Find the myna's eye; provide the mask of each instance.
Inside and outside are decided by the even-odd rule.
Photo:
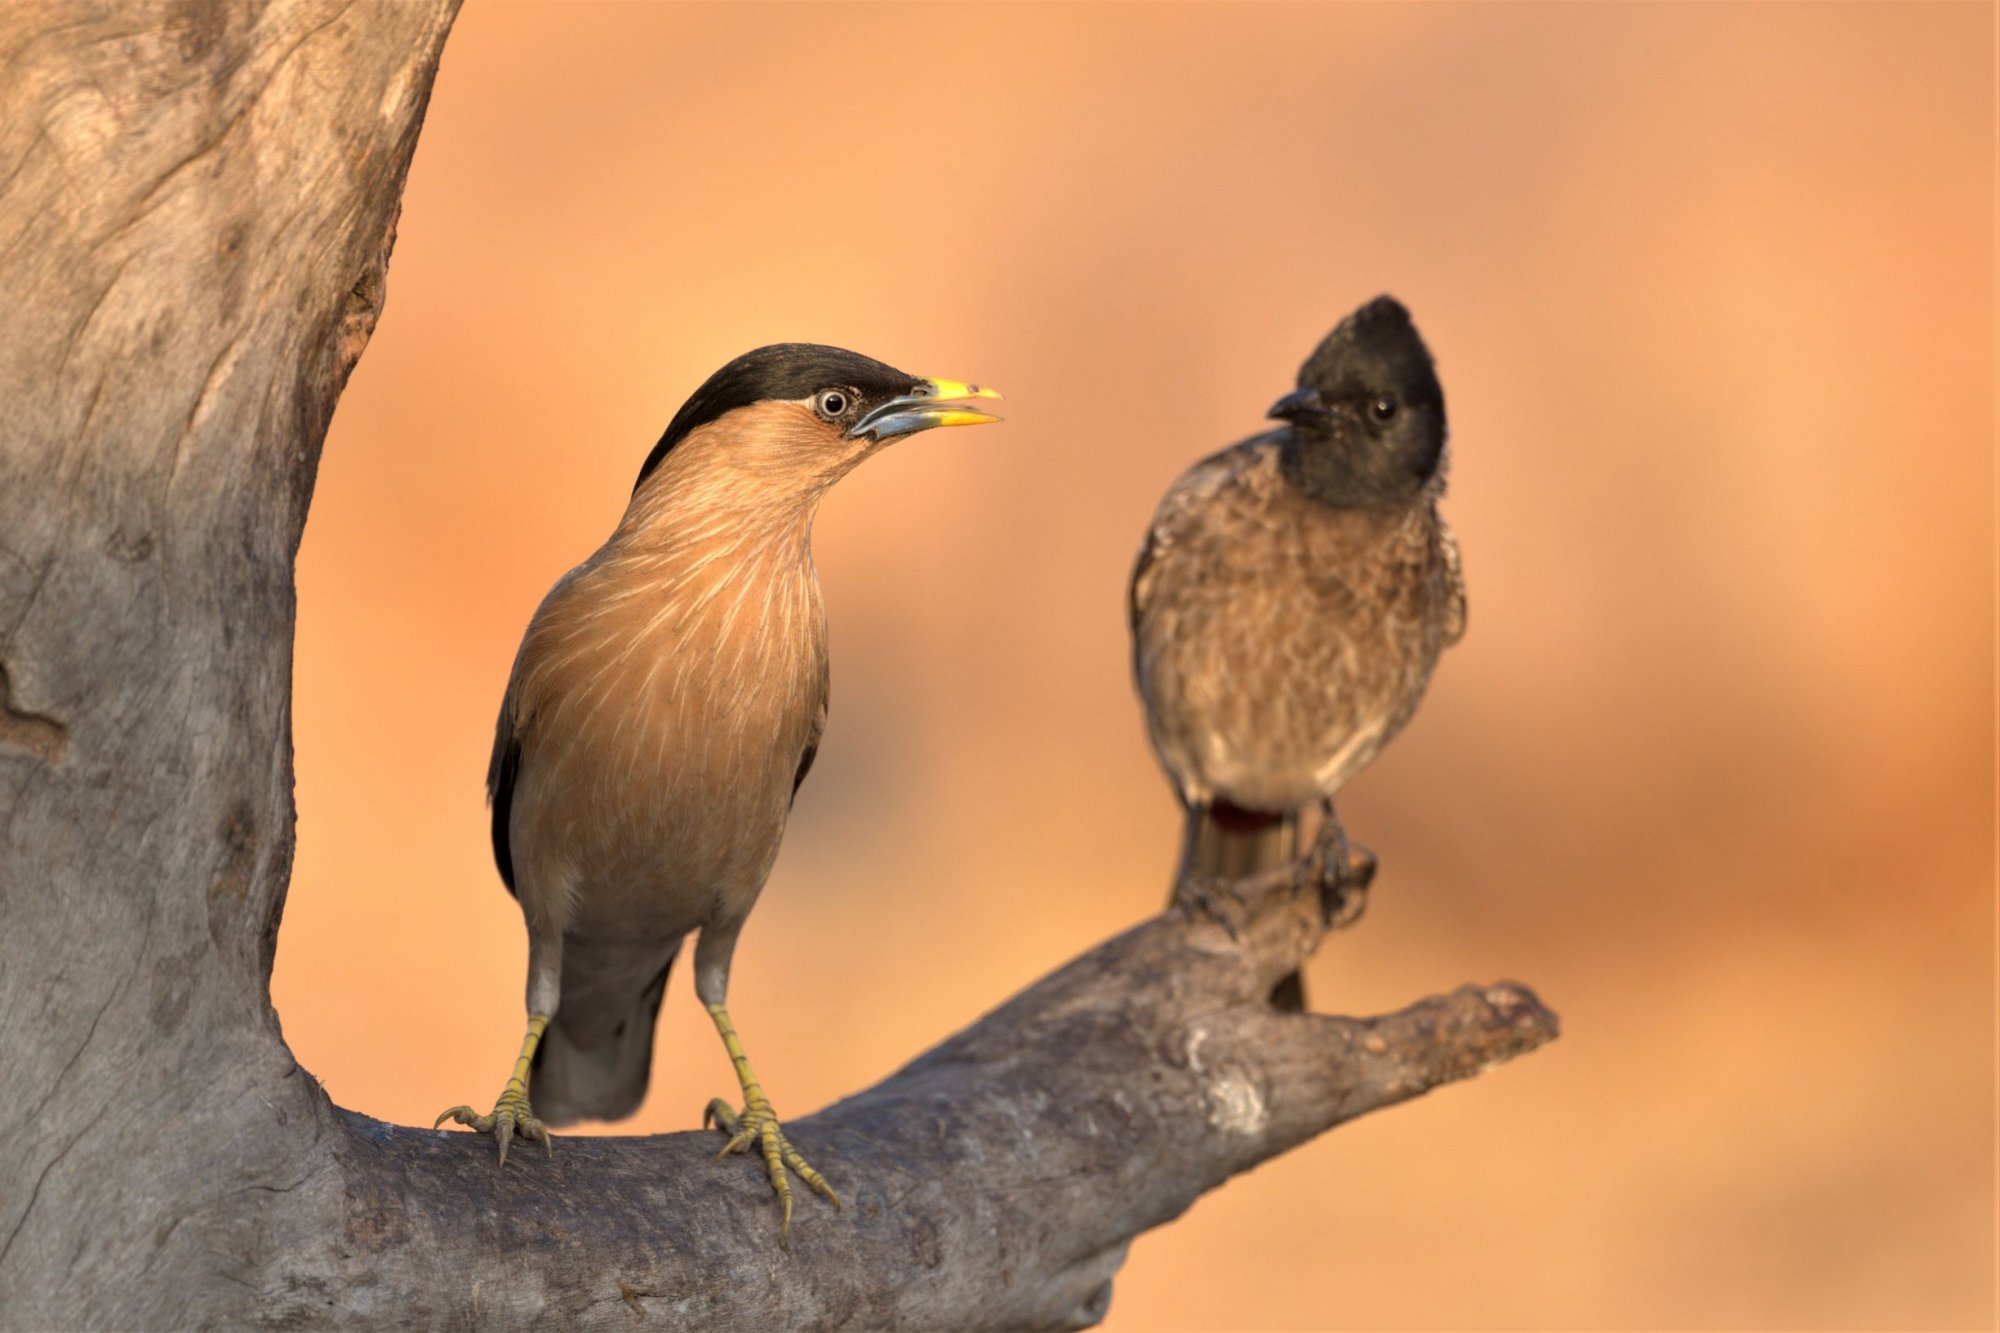
[[[850,404],[850,396],[846,391],[839,389],[823,390],[818,396],[815,405],[816,411],[824,418],[831,420],[839,418],[847,411]]]
[[[1386,424],[1394,418],[1398,409],[1398,402],[1393,395],[1384,395],[1376,398],[1369,404],[1369,411],[1373,420],[1380,424]]]

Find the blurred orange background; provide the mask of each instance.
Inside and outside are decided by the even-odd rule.
[[[1111,1328],[1974,1327],[1994,1319],[1993,9],[1988,5],[1025,7],[512,5],[472,3],[451,39],[411,178],[383,321],[335,417],[301,559],[297,703],[299,859],[279,947],[275,998],[296,1053],[342,1104],[408,1124],[495,1094],[521,1035],[524,931],[491,866],[482,785],[494,714],[518,637],[547,585],[610,532],[643,456],[683,397],[729,356],[763,342],[809,338],[1006,390],[1007,425],[906,441],[840,484],[821,513],[816,547],[834,639],[832,726],[736,965],[731,1007],[780,1110],[796,1117],[871,1082],[1069,957],[1160,907],[1178,835],[1176,806],[1148,751],[1129,682],[1123,595],[1140,535],[1164,486],[1196,457],[1253,431],[1319,337],[1349,308],[1384,290],[1408,302],[1439,360],[1454,428],[1450,516],[1464,547],[1472,620],[1411,729],[1344,797],[1345,820],[1384,862],[1368,918],[1322,950],[1310,978],[1320,1008],[1372,1013],[1466,981],[1526,980],[1564,1017],[1562,1041],[1516,1064],[1342,1129],[1228,1186],[1134,1248],[1112,1304]],[[669,989],[651,1098],[624,1131],[684,1130],[734,1080],[682,969]]]

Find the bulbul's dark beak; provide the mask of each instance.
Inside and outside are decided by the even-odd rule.
[[[962,404],[967,400],[997,400],[1001,398],[999,391],[955,380],[933,379],[919,382],[909,393],[878,405],[862,417],[847,433],[852,437],[865,436],[881,440],[938,427],[984,424],[1001,420],[998,416]]]
[[[1317,390],[1309,389],[1299,389],[1278,400],[1267,412],[1268,418],[1297,423],[1304,420],[1322,420],[1329,415],[1329,410]]]

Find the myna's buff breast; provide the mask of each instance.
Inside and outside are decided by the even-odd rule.
[[[674,935],[747,913],[772,865],[783,832],[801,754],[814,736],[825,702],[825,619],[807,545],[810,512],[729,515],[699,525],[658,524],[656,539],[615,541],[557,585],[536,616],[521,650],[513,689],[525,757],[509,823],[523,907],[557,894],[571,928],[587,935],[597,923],[616,923],[616,933]]]

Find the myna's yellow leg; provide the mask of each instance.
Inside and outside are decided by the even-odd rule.
[[[740,1116],[725,1099],[713,1099],[704,1113],[704,1125],[712,1122],[730,1138],[717,1157],[746,1150],[754,1143],[760,1144],[770,1180],[782,1204],[781,1243],[787,1245],[794,1198],[786,1173],[787,1168],[839,1209],[840,1199],[824,1178],[792,1147],[781,1131],[779,1120],[753,1072],[724,1005],[719,1003],[706,1006],[730,1057],[743,1091],[744,1105]]]
[[[535,1053],[550,1020],[548,1014],[533,1014],[530,1018],[524,1041],[513,1071],[490,1114],[478,1114],[467,1104],[452,1108],[439,1115],[434,1128],[450,1120],[468,1126],[480,1133],[492,1133],[497,1137],[500,1165],[504,1167],[510,1141],[518,1132],[521,1137],[540,1141],[552,1158],[552,1140],[548,1130],[533,1114],[528,1096],[529,1073]]]

